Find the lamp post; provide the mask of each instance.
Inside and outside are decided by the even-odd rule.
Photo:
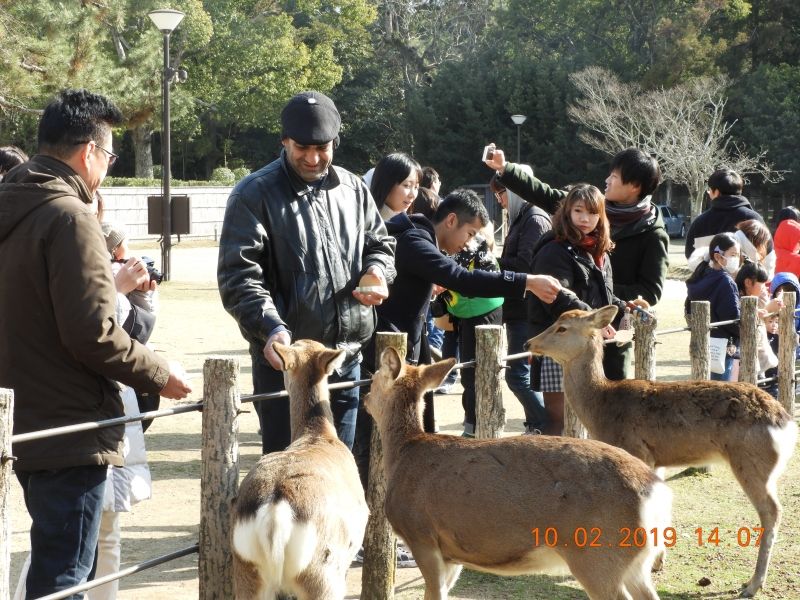
[[[527,120],[527,116],[519,114],[511,115],[511,119],[517,127],[517,163],[520,163],[521,159],[520,152],[520,135],[521,125]]]
[[[156,9],[147,14],[163,36],[163,48],[164,62],[162,85],[162,226],[162,245],[161,252],[163,279],[169,281],[171,277],[170,269],[171,235],[172,226],[171,217],[171,192],[170,188],[171,176],[170,119],[170,83],[178,72],[170,67],[169,44],[170,35],[179,24],[184,16],[183,12],[171,9]]]

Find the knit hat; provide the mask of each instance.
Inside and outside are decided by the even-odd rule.
[[[127,237],[125,230],[118,225],[108,222],[103,222],[101,226],[109,253],[113,255],[114,251]]]
[[[302,145],[309,145],[324,144],[333,140],[334,146],[338,146],[341,121],[340,115],[332,100],[324,94],[314,91],[306,91],[293,96],[281,112],[282,139],[290,138]]]

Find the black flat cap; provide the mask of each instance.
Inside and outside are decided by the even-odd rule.
[[[341,124],[341,117],[332,100],[324,94],[314,91],[305,91],[293,96],[281,112],[282,139],[289,138],[302,145],[324,144],[331,141],[338,146],[338,136]]]

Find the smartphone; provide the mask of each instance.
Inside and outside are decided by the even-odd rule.
[[[482,161],[484,161],[492,159],[493,157],[494,152],[495,148],[493,145],[486,145],[483,150]]]

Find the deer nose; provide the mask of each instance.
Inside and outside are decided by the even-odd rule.
[[[531,341],[533,340],[529,340],[527,341],[526,341],[523,347],[524,350],[529,352],[530,350],[531,352]]]

